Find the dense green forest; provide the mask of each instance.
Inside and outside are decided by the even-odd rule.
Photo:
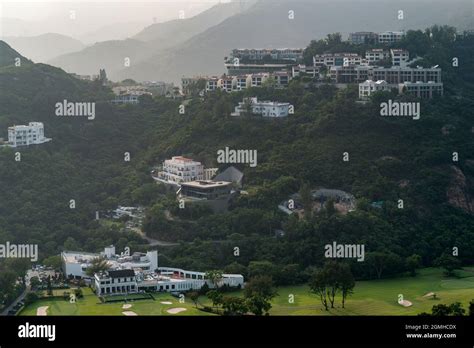
[[[144,205],[147,209],[143,230],[152,238],[180,243],[173,247],[159,247],[160,265],[183,267],[198,270],[222,269],[250,276],[270,273],[278,284],[292,284],[307,280],[311,271],[324,263],[324,245],[332,242],[365,244],[366,262],[352,262],[352,271],[358,279],[386,277],[409,270],[406,259],[415,254],[420,255],[424,266],[429,266],[454,247],[459,248],[459,259],[466,264],[474,263],[473,177],[474,171],[472,110],[474,106],[474,37],[454,37],[452,28],[435,27],[425,31],[412,31],[396,46],[408,48],[424,59],[417,64],[443,67],[444,98],[421,101],[421,119],[416,121],[409,118],[384,118],[379,116],[379,103],[390,98],[412,99],[381,92],[367,104],[358,103],[357,85],[341,91],[330,85],[319,86],[297,78],[284,90],[268,87],[230,94],[219,92],[185,101],[185,114],[178,112],[182,101],[159,97],[142,99],[140,105],[116,107],[108,103],[112,93],[98,81],[88,82],[78,80],[59,69],[44,64],[33,64],[2,42],[0,46],[0,79],[0,137],[6,137],[8,126],[35,121],[45,122],[45,136],[53,138],[52,142],[38,146],[18,149],[0,148],[0,242],[38,243],[41,261],[65,249],[95,251],[113,243],[120,247],[128,246],[133,250],[146,250],[147,244],[139,235],[94,221],[95,212],[114,208],[118,205]],[[235,200],[227,214],[212,214],[205,209],[192,207],[179,211],[174,194],[153,181],[150,172],[154,166],[175,155],[187,155],[208,165],[226,169],[216,162],[216,151],[227,146],[238,149],[257,149],[258,167],[240,166],[245,175],[245,189],[248,193]],[[357,210],[347,215],[336,214],[329,207],[318,214],[302,219],[284,214],[277,209],[279,202],[305,187],[342,189],[357,197]],[[246,96],[289,102],[295,106],[295,113],[285,120],[267,121],[249,118],[230,118],[233,107]],[[64,101],[97,101],[95,120],[78,117],[56,117],[54,111],[55,102]],[[336,34],[325,40],[315,41],[308,46],[306,55],[331,51],[360,49],[341,42]],[[283,229],[286,235],[276,237],[274,229]],[[14,66],[14,57],[21,57],[22,66]],[[350,154],[349,162],[342,161],[344,151]],[[375,201],[384,203],[380,209],[370,205]],[[453,57],[459,58],[459,67],[452,66]],[[398,199],[405,201],[403,210],[397,207]],[[70,209],[70,199],[76,200],[76,209]],[[21,161],[15,161],[15,152],[21,152]],[[130,162],[123,160],[126,152],[131,154]],[[459,161],[453,161],[453,152],[459,153]]]

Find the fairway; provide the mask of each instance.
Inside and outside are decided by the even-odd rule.
[[[317,295],[310,293],[308,286],[284,287],[278,289],[279,296],[274,299],[272,308],[270,312],[273,315],[416,315],[423,312],[430,312],[433,305],[444,303],[449,304],[457,301],[461,302],[467,311],[469,301],[474,300],[474,268],[470,267],[459,272],[460,278],[445,278],[440,269],[430,268],[420,270],[416,277],[408,277],[357,282],[353,295],[346,300],[345,309],[342,309],[340,298],[336,298],[335,308],[325,311]],[[410,307],[403,307],[397,303],[400,294],[407,300],[414,304]],[[422,297],[429,292],[436,292],[437,299]],[[294,295],[294,303],[289,303],[290,294]]]
[[[84,298],[76,300],[76,303],[70,303],[62,299],[42,299],[26,307],[20,314],[22,316],[36,316],[37,310],[40,307],[48,306],[47,315],[57,316],[66,315],[87,315],[122,316],[124,302],[108,303],[101,303],[100,299],[88,288],[83,288]],[[213,315],[208,313],[197,310],[191,302],[180,303],[178,299],[168,294],[154,294],[155,301],[150,299],[127,302],[133,306],[129,310],[134,312],[140,316],[149,315],[182,316],[205,315]],[[187,309],[174,315],[166,311],[173,308],[183,308]],[[161,302],[172,302],[170,305],[159,303]]]
[[[317,295],[311,293],[306,285],[278,288],[278,296],[272,300],[271,315],[416,315],[422,312],[430,312],[433,305],[443,303],[448,304],[458,301],[467,309],[469,301],[474,300],[474,267],[459,271],[459,278],[445,278],[440,269],[430,268],[420,270],[416,277],[408,277],[357,282],[353,294],[346,302],[346,308],[342,310],[340,298],[336,298],[335,308],[325,311]],[[88,288],[83,288],[84,298],[78,300],[72,304],[62,299],[44,299],[27,306],[19,315],[36,315],[38,308],[48,306],[47,315],[110,315],[123,316],[123,302],[111,303],[102,303],[96,295]],[[151,299],[127,302],[133,306],[129,309],[140,316],[147,315],[185,316],[208,315],[212,314],[197,310],[189,300],[181,304],[178,299],[168,294],[153,294],[155,301]],[[407,300],[414,304],[409,307],[403,307],[397,303],[400,293]],[[185,308],[186,310],[172,315],[166,311],[174,308]],[[205,297],[201,297],[199,301],[201,305],[211,306],[210,301]],[[430,292],[436,292],[437,299],[422,297]],[[243,296],[241,291],[226,294],[233,296]],[[294,303],[289,302],[290,298],[294,298]]]

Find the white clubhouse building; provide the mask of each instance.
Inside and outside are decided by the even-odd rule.
[[[87,269],[90,265],[92,260],[100,257],[107,260],[109,268],[99,273],[95,273],[91,280],[97,295],[107,295],[133,293],[145,291],[174,292],[198,290],[206,283],[212,289],[215,285],[206,277],[206,273],[202,272],[187,271],[180,268],[158,267],[158,251],[150,251],[143,253],[134,252],[131,256],[128,251],[117,255],[114,246],[107,246],[102,253],[70,252],[61,252],[64,274],[68,277],[72,276],[79,279],[90,278],[86,273]],[[236,274],[223,274],[217,286],[243,287],[244,279],[242,275]]]

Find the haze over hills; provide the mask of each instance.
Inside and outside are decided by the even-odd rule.
[[[120,58],[106,48],[105,43],[99,44],[93,49],[59,57],[48,62],[69,71],[80,73],[95,73],[99,67],[105,67],[111,79],[161,80],[178,82],[183,75],[220,74],[224,72],[223,60],[234,47],[305,47],[311,40],[321,38],[332,32],[340,32],[345,36],[352,31],[368,31],[402,30],[424,28],[434,24],[450,24],[462,29],[470,25],[472,5],[471,0],[437,1],[414,1],[362,0],[358,1],[348,0],[329,1],[323,0],[300,0],[295,2],[284,0],[269,1],[261,0],[255,3],[247,3],[244,9],[237,8],[238,3],[220,4],[188,20],[176,21],[153,25],[138,34],[133,38],[147,41],[140,52],[136,52],[137,44],[133,41],[114,43],[121,47]],[[123,60],[123,56],[132,51],[135,58],[130,67],[119,66],[113,62]],[[399,9],[404,10],[404,19],[399,21],[397,17]],[[289,18],[289,11],[294,11],[294,19]]]
[[[15,47],[16,50],[25,56],[29,57],[36,62],[45,62],[54,57],[68,53],[79,51],[85,48],[85,45],[80,41],[64,35],[51,33],[27,37],[4,37],[3,40],[7,42],[10,46]]]
[[[88,74],[95,73],[99,68],[104,68],[109,72],[118,71],[124,68],[124,58],[129,57],[132,65],[158,54],[168,48],[182,43],[201,32],[246,8],[256,1],[252,0],[242,5],[238,3],[226,3],[218,4],[194,17],[153,24],[131,38],[126,40],[107,41],[98,43],[79,52],[64,55],[51,59],[48,63],[62,68],[69,72],[73,72],[81,74]]]

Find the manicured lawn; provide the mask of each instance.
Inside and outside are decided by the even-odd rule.
[[[132,311],[140,315],[170,315],[174,316],[178,315],[182,316],[191,315],[212,315],[207,313],[197,310],[191,302],[179,303],[179,299],[175,298],[168,294],[154,294],[155,300],[141,300],[127,303],[133,306],[128,309],[121,309],[125,302],[109,303],[101,303],[98,297],[88,288],[83,288],[84,298],[78,300],[73,304],[61,299],[42,299],[26,307],[20,314],[23,316],[27,315],[36,316],[37,308],[44,306],[48,306],[47,315],[110,315],[123,316],[122,311]],[[186,311],[176,314],[170,314],[165,311],[171,308],[186,308]],[[160,304],[161,301],[168,302],[172,302],[172,305]]]
[[[422,312],[430,312],[433,305],[443,303],[447,304],[458,301],[462,303],[465,309],[469,308],[468,304],[474,297],[474,268],[467,268],[459,274],[462,278],[445,278],[440,269],[429,268],[420,271],[416,277],[411,277],[357,282],[354,293],[346,302],[345,309],[341,308],[340,298],[336,298],[336,308],[326,312],[323,308],[318,296],[310,293],[308,286],[286,287],[278,289],[279,296],[274,299],[271,314],[276,315],[416,315]],[[398,304],[398,294],[403,294],[404,299],[413,303],[412,307],[404,307]],[[435,292],[437,296],[436,300],[422,296],[430,292]],[[290,293],[294,295],[294,303],[290,304],[288,300]]]
[[[416,277],[408,277],[389,279],[357,282],[354,293],[347,301],[345,310],[341,308],[340,298],[336,299],[336,308],[328,311],[324,310],[317,295],[310,293],[308,286],[278,287],[278,296],[274,299],[272,304],[271,315],[416,315],[422,312],[429,312],[433,305],[443,303],[447,304],[458,301],[462,303],[466,310],[470,300],[474,299],[474,266],[459,272],[460,278],[448,278],[444,277],[441,270],[433,268],[421,270]],[[176,315],[213,315],[208,313],[197,310],[189,299],[184,303],[168,294],[153,294],[156,300],[141,300],[129,302],[133,306],[129,309],[122,309],[123,302],[102,304],[96,295],[89,288],[83,288],[84,298],[78,300],[75,304],[59,299],[41,300],[25,308],[19,315],[36,315],[37,308],[43,306],[49,306],[48,315],[114,315],[123,316],[122,311],[132,311],[140,315],[172,315],[165,311],[171,308],[186,308],[187,310]],[[412,307],[403,307],[397,303],[399,294],[403,295],[404,299],[413,303]],[[436,300],[422,296],[430,292],[434,292],[438,295]],[[200,304],[211,306],[211,302],[205,297],[200,297]],[[234,296],[243,296],[242,291],[226,294]],[[290,294],[294,296],[294,303],[289,303]],[[160,301],[171,301],[171,305],[161,304]]]

